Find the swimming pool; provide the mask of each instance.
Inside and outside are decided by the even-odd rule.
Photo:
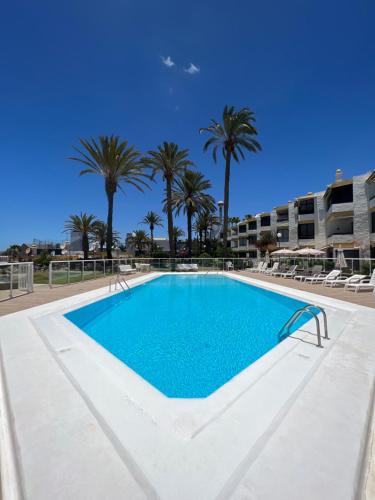
[[[294,311],[307,303],[220,275],[176,275],[168,274],[139,285],[124,293],[117,294],[67,313],[65,317],[166,396],[176,398],[203,398],[208,396],[279,343],[278,332]],[[307,315],[301,317],[291,330],[295,330],[311,318]]]

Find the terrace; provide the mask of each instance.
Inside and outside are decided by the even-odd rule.
[[[375,372],[374,341],[371,331],[375,314],[374,303],[366,303],[372,294],[352,294],[344,298],[342,290],[329,290],[266,276],[259,276],[244,271],[225,274],[235,280],[288,297],[320,305],[327,310],[330,340],[323,340],[323,350],[315,346],[316,334],[312,320],[207,398],[189,399],[168,398],[158,392],[104,349],[64,321],[63,313],[107,297],[109,277],[47,288],[41,284],[35,292],[7,303],[38,306],[0,319],[1,338],[8,397],[6,410],[13,412],[12,429],[17,438],[17,448],[13,447],[8,433],[2,434],[3,447],[14,459],[7,461],[8,471],[3,488],[18,491],[20,485],[17,474],[21,474],[27,498],[42,500],[60,496],[58,491],[64,491],[65,498],[88,497],[130,498],[160,498],[164,500],[203,498],[249,498],[252,488],[265,492],[265,498],[271,498],[276,486],[279,499],[300,498],[301,490],[305,499],[326,498],[344,498],[372,487],[371,481],[364,483],[361,477],[374,465],[362,446],[368,439],[372,401],[372,380]],[[126,278],[131,289],[156,278],[159,273],[151,272]],[[292,485],[287,473],[292,467],[296,474]],[[130,296],[126,302],[126,309],[133,303]],[[269,463],[278,464],[271,471]]]

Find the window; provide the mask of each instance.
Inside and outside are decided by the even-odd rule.
[[[254,251],[249,251],[248,253],[248,257],[254,259],[258,258],[257,257],[257,252],[256,250]]]
[[[288,211],[284,211],[286,212],[277,212],[277,222],[283,222],[288,221],[289,217],[288,216]]]
[[[248,222],[248,228],[249,232],[251,230],[256,230],[257,228],[257,221],[255,220]]]
[[[314,237],[314,226],[313,222],[308,224],[299,224],[298,227],[298,238],[301,239],[313,239]]]
[[[327,209],[329,209],[332,204],[349,203],[353,202],[353,184],[348,184],[348,185],[336,187],[332,189],[330,194],[327,200]]]
[[[307,199],[301,199],[299,202],[299,211],[298,209],[299,214],[313,214],[314,212],[314,198],[309,198]]]
[[[242,246],[247,246],[247,238],[245,238],[241,237],[240,239],[239,237],[239,246],[244,247]]]
[[[264,216],[262,217],[261,218],[261,225],[262,227],[266,226],[270,226],[270,216]]]
[[[247,228],[246,224],[242,224],[244,225],[239,225],[239,233],[246,233],[247,229]]]
[[[278,230],[277,228],[277,233],[282,235],[278,238],[279,243],[280,242],[288,242],[289,240],[289,229],[287,228],[279,228]]]
[[[252,235],[248,236],[248,243],[251,245],[255,245],[257,240],[257,236],[255,235]]]
[[[371,232],[374,233],[375,233],[375,212],[374,210],[371,214]]]

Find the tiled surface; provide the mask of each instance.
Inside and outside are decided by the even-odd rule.
[[[348,291],[344,290],[344,287],[337,287],[333,288],[324,286],[320,284],[306,284],[296,280],[269,276],[260,273],[244,272],[240,272],[234,272],[234,274],[238,274],[242,276],[246,276],[257,280],[280,285],[303,291],[309,292],[328,297],[353,303],[359,305],[375,308],[375,296],[373,292],[369,291],[361,291],[357,293],[353,291]]]
[[[51,288],[47,285],[35,285],[33,293],[27,294],[4,301],[0,302],[0,316],[17,312],[26,309],[55,301],[86,292],[104,287],[109,286],[110,280],[115,278],[107,277],[68,285],[63,285]],[[125,276],[123,277],[128,281],[135,277],[139,277],[146,273],[137,273],[133,275]]]

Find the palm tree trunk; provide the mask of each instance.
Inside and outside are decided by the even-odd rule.
[[[175,250],[173,240],[173,224],[172,201],[172,184],[171,180],[167,178],[166,180],[167,202],[167,208],[168,230],[169,244],[170,252],[170,256],[173,257],[175,256]]]
[[[202,253],[202,231],[199,231],[199,245],[200,253]]]
[[[106,186],[106,190],[108,202],[107,223],[107,227],[106,248],[107,258],[112,260],[112,255],[113,233],[113,214],[114,190],[110,186]]]
[[[86,260],[88,259],[89,245],[88,237],[87,233],[82,233],[82,248],[84,255],[84,260]]]
[[[191,257],[192,253],[192,214],[189,209],[187,212],[187,221],[188,239],[188,256]]]
[[[231,155],[230,151],[227,151],[226,154],[225,180],[224,191],[224,210],[223,233],[223,247],[224,245],[223,251],[225,257],[228,253],[227,244],[228,222],[229,204],[229,193],[230,177]]]
[[[151,256],[153,255],[154,245],[153,230],[153,226],[150,225],[150,229],[151,249]]]

